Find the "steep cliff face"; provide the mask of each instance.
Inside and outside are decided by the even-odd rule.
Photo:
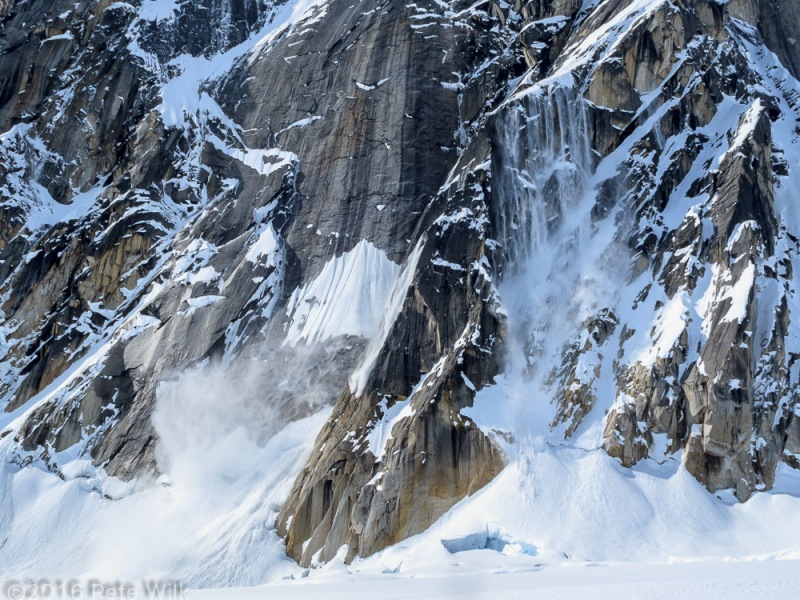
[[[385,417],[384,410],[365,411],[351,391],[339,398],[332,422],[316,441],[321,449],[301,476],[280,518],[290,553],[305,563],[330,559],[344,543],[350,556],[367,554],[422,529],[451,504],[474,491],[473,480],[461,476],[475,464],[475,457],[449,449],[461,437],[440,432],[448,447],[417,447],[432,429],[422,407],[446,406],[454,394],[465,399],[455,407],[471,405],[473,393],[457,376],[481,388],[502,370],[522,388],[525,403],[555,402],[552,430],[583,445],[599,444],[626,465],[682,451],[686,468],[712,491],[732,487],[740,499],[772,486],[778,461],[795,463],[797,416],[796,334],[791,327],[796,251],[792,177],[783,155],[794,152],[797,84],[756,32],[770,17],[756,6],[745,23],[742,9],[713,2],[659,3],[575,3],[517,5],[498,15],[498,27],[510,33],[503,55],[524,63],[528,72],[475,130],[462,157],[480,156],[484,209],[471,215],[475,230],[488,218],[487,260],[500,288],[483,310],[485,315],[509,314],[489,331],[500,333],[485,377],[443,362],[429,372],[455,379],[434,398],[427,375],[407,406]],[[360,427],[372,421],[389,424],[392,439],[377,451],[361,441]],[[445,477],[456,483],[435,511],[429,510],[437,494],[419,486]],[[477,439],[471,445],[488,457],[478,463],[482,472],[495,473],[494,452]],[[453,458],[452,465],[430,464],[430,451]],[[507,347],[512,356],[498,364],[499,350]],[[401,463],[418,456],[416,472]],[[596,421],[604,422],[602,434],[595,437]],[[514,411],[509,403],[494,410]]]
[[[204,357],[248,303],[269,302],[271,283],[255,284],[257,275],[271,282],[284,263],[278,252],[263,259],[247,250],[257,239],[268,250],[273,225],[252,216],[275,195],[291,194],[292,158],[287,154],[263,152],[256,157],[264,163],[235,181],[239,168],[226,159],[226,143],[210,132],[211,119],[196,80],[206,75],[196,72],[211,63],[185,54],[168,63],[181,47],[152,52],[144,48],[166,42],[158,25],[169,20],[204,24],[206,14],[191,16],[198,3],[188,3],[174,15],[169,6],[147,1],[138,12],[131,5],[88,2],[46,8],[35,3],[18,4],[5,18],[4,88],[3,181],[5,240],[3,252],[6,371],[4,393],[9,413],[36,397],[33,415],[19,431],[23,449],[47,448],[59,452],[91,437],[90,448],[97,460],[130,477],[140,468],[152,468],[152,436],[148,412],[161,373]],[[259,11],[222,10],[219,2],[208,9],[243,28],[258,26]],[[187,36],[207,51],[221,51],[246,34],[232,30],[226,43]],[[258,188],[260,201],[251,196],[246,207],[233,203],[236,187],[247,183]],[[223,213],[238,217],[210,221],[215,201],[225,205]],[[223,287],[233,304],[218,305]],[[220,169],[215,175],[203,163],[216,161]],[[203,315],[193,312],[198,305],[211,306]],[[219,133],[223,138],[233,130],[222,125]],[[249,269],[235,269],[237,256]],[[215,271],[215,260],[226,266]],[[247,26],[245,16],[256,19]]]
[[[734,489],[739,500],[773,486],[778,463],[800,466],[799,341],[797,296],[800,85],[800,12],[790,0],[548,0],[508,3],[220,0],[197,2],[28,2],[0,2],[0,247],[2,440],[15,464],[41,466],[70,479],[69,461],[90,456],[101,490],[111,476],[129,480],[160,472],[152,413],[160,385],[192,366],[219,362],[228,373],[256,372],[255,400],[274,416],[270,431],[330,404],[334,407],[276,520],[288,554],[303,564],[367,555],[424,530],[459,501],[491,482],[506,465],[508,444],[521,444],[543,414],[549,443],[603,449],[626,466],[675,455],[708,490]],[[489,403],[496,412],[517,415],[518,427],[489,427],[473,408]],[[302,373],[284,386],[280,366]],[[519,406],[536,406],[535,419]]]

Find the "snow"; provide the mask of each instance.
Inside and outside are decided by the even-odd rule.
[[[256,241],[250,247],[244,259],[253,264],[259,263],[264,256],[272,257],[277,251],[279,247],[277,236],[271,223],[260,234]]]
[[[240,59],[256,60],[260,53],[268,49],[270,41],[301,22],[307,23],[310,14],[324,5],[324,0],[293,0],[274,7],[260,32],[237,46],[211,56],[182,54],[165,65],[159,65],[156,57],[143,50],[135,34],[129,46],[131,52],[142,60],[164,80],[159,89],[160,104],[156,107],[166,128],[184,129],[214,144],[218,149],[265,176],[298,161],[292,153],[273,148],[251,149],[244,144],[239,126],[229,118],[208,91],[209,84],[225,76]],[[179,7],[177,3],[146,0],[139,14],[140,21],[157,21],[173,19]],[[230,139],[223,141],[213,133],[217,129],[207,126],[211,122],[222,124]],[[200,168],[198,150],[188,153],[189,167]],[[317,118],[313,117],[308,123],[294,123],[290,128],[306,125]]]
[[[221,274],[212,266],[205,266],[193,273],[186,273],[183,280],[187,285],[193,285],[201,283],[211,283],[219,280]]]
[[[362,240],[352,250],[329,260],[315,279],[296,290],[288,301],[287,314],[290,321],[285,342],[293,345],[301,342],[318,343],[337,336],[352,335],[370,339],[378,332],[387,302],[401,267],[390,260],[384,252],[366,240]]]
[[[387,444],[392,437],[392,430],[394,425],[405,419],[413,416],[413,410],[410,399],[402,402],[396,402],[391,408],[386,408],[385,403],[382,409],[384,412],[383,418],[375,424],[368,438],[368,444],[367,448],[375,457],[376,461],[382,460],[384,456]]]
[[[187,310],[179,312],[179,314],[186,315],[192,314],[195,310],[213,305],[215,303],[225,299],[225,296],[212,295],[199,296],[201,297],[188,298],[186,301],[189,307]]]
[[[68,40],[70,41],[75,39],[71,31],[64,32],[66,33],[51,36],[45,39],[42,43],[53,41],[64,40]]]
[[[325,15],[327,11],[327,0],[291,0],[277,7],[274,16],[267,20],[268,24],[258,37],[248,59],[251,63],[257,60],[262,53],[268,51],[272,43],[281,36],[285,34],[299,35],[308,29]]]
[[[723,155],[723,159],[733,154],[733,152],[738,150],[745,144],[747,140],[754,132],[760,116],[765,110],[761,99],[759,97],[753,104],[743,115],[738,128],[734,137],[730,143],[729,149]]]
[[[329,409],[291,424],[264,439],[264,425],[272,414],[267,406],[250,405],[237,400],[245,383],[219,380],[218,372],[207,378],[198,373],[162,390],[153,420],[160,441],[157,450],[159,463],[169,474],[156,482],[123,483],[65,455],[69,468],[62,471],[63,481],[56,475],[35,467],[20,469],[9,463],[10,437],[0,442],[0,579],[31,577],[138,581],[153,578],[181,578],[197,587],[227,580],[249,585],[298,573],[296,564],[286,558],[274,528],[276,512],[311,450],[315,434],[328,417]]]
[[[347,567],[338,560],[311,572],[295,573],[291,582],[276,581],[260,588],[192,591],[192,598],[316,598],[323,592],[327,598],[373,598],[611,598],[624,597],[671,598],[678,593],[701,597],[750,598],[755,592],[777,598],[792,598],[800,585],[800,551],[795,534],[800,526],[800,474],[781,468],[782,486],[769,494],[759,494],[743,505],[722,494],[720,499],[710,494],[675,461],[660,466],[650,461],[628,470],[599,450],[588,452],[573,448],[551,446],[538,439],[525,439],[508,467],[488,486],[456,505],[427,531]]]
[[[289,152],[282,151],[275,149],[230,149],[221,144],[217,147],[263,176],[267,176],[283,167],[291,164],[296,161],[295,155]]]
[[[201,238],[194,238],[177,258],[175,263],[174,272],[176,276],[187,272],[188,270],[201,268],[216,255],[218,251],[215,245],[208,242]]]
[[[592,172],[582,107],[571,95],[572,71],[581,63],[609,58],[630,29],[670,3],[634,0],[572,48],[551,79],[529,88],[525,80],[504,106],[530,95],[528,120],[541,125],[547,139],[530,138],[539,148],[515,174],[520,193],[508,214],[527,218],[506,228],[505,245],[526,225],[520,272],[498,285],[513,331],[522,334],[510,347],[520,355],[528,342],[538,350],[536,373],[521,375],[531,364],[513,362],[495,385],[477,392],[474,406],[462,411],[501,446],[509,464],[496,480],[451,509],[427,531],[347,567],[340,560],[308,573],[286,558],[274,520],[331,409],[287,425],[248,380],[230,380],[206,362],[161,385],[153,416],[161,478],[127,483],[111,478],[80,454],[86,440],[55,457],[59,473],[46,472],[39,463],[24,469],[12,460],[13,434],[0,441],[0,578],[24,576],[125,578],[180,577],[193,586],[270,584],[261,588],[190,592],[197,598],[298,597],[557,597],[794,596],[800,586],[800,475],[781,466],[775,488],[739,505],[728,492],[711,495],[682,468],[683,457],[654,450],[651,458],[628,470],[598,449],[607,411],[615,409],[613,363],[650,365],[667,356],[685,331],[690,355],[710,330],[713,305],[729,302],[724,320],[742,322],[754,287],[766,285],[757,264],[747,265],[734,283],[723,268],[708,269],[692,294],[681,288],[671,299],[657,288],[639,303],[638,294],[651,274],[627,281],[627,250],[616,242],[611,224],[626,217],[621,210],[590,227],[596,184],[612,176],[631,155],[633,144],[651,131],[681,99],[676,97],[653,109],[659,89],[644,95],[640,126]],[[368,340],[365,356],[348,383],[360,395],[408,295],[422,253],[423,239],[400,266],[370,242],[362,239],[352,250],[332,258],[288,300],[286,344],[325,344],[337,336],[356,335]],[[326,9],[324,1],[292,0],[278,6],[259,35],[217,57],[177,57],[161,89],[159,110],[166,126],[186,129],[265,178],[297,163],[296,155],[274,148],[250,148],[203,85],[225,74],[238,59],[256,61],[283,34],[308,30]],[[607,344],[578,363],[579,380],[597,391],[596,405],[571,441],[552,428],[554,387],[546,381],[585,321],[603,306],[613,306],[619,319],[636,330],[624,346],[619,327]],[[704,240],[710,236],[707,195],[689,198],[688,187],[703,172],[716,169],[745,142],[764,107],[759,99],[749,107],[725,97],[711,123],[697,131],[710,139],[656,225],[660,234],[688,220],[702,224]],[[137,310],[87,342],[87,356],[23,408],[0,416],[3,431],[17,429],[28,414],[50,401],[63,403],[82,374],[96,373],[113,341],[132,337],[162,322]],[[28,228],[36,230],[85,216],[95,207],[105,188],[75,194],[72,205],[59,204],[37,183],[20,181]],[[782,223],[796,235],[800,230],[796,204],[800,155],[785,91],[775,95],[786,116],[773,127],[776,147],[786,151],[793,175],[777,181],[775,202]],[[243,261],[277,271],[259,279],[260,314],[269,316],[277,300],[267,290],[280,289],[283,242],[261,212]],[[219,249],[198,237],[184,248],[165,253],[158,269],[171,264],[171,280],[191,285],[225,283],[211,263]],[[0,135],[3,163],[16,166],[28,154],[42,163],[49,151],[27,124]],[[396,424],[413,416],[410,399],[389,407],[368,436],[368,449],[380,460]],[[797,84],[771,55],[753,47],[748,51],[775,89],[791,91]],[[552,223],[532,204],[551,175],[560,178],[560,222]],[[658,182],[687,137],[681,133],[665,141],[658,166],[638,157]],[[175,17],[179,2],[144,0],[138,18],[157,22]],[[763,292],[756,334],[762,340],[783,290]],[[142,293],[155,275],[128,292],[139,308],[157,296],[163,282]],[[464,219],[477,229],[484,226],[471,210],[464,208],[436,220],[441,226]],[[185,315],[223,300],[225,296],[211,294],[187,299]],[[558,116],[541,109],[537,97],[564,91]],[[308,126],[321,117],[315,115],[292,123],[281,131]],[[462,271],[463,267],[436,257],[432,267]],[[521,129],[510,128],[508,148],[517,148]],[[787,354],[800,351],[796,332],[787,340]],[[369,92],[389,79],[354,84]],[[441,86],[461,90],[462,74]],[[739,225],[731,237],[728,251],[746,229]],[[694,249],[679,251],[689,268]],[[797,314],[797,299],[790,298],[790,313]],[[539,25],[562,26],[559,17]],[[441,17],[424,11],[416,20]],[[209,120],[223,124],[212,135]],[[457,17],[442,2],[447,19]],[[3,346],[9,330],[0,328]],[[105,314],[98,303],[90,311]]]
[[[360,366],[351,375],[349,381],[349,387],[357,396],[362,394],[380,352],[395,322],[401,311],[413,279],[423,249],[424,239],[420,239],[417,245],[407,258],[392,284],[387,300],[383,308],[379,328],[370,341]]]
[[[380,80],[373,84],[365,84],[354,80],[355,85],[360,89],[366,91],[371,91],[376,89],[389,81],[392,78],[385,78]]]
[[[715,598],[729,600],[751,600],[755,597],[774,598],[793,598],[800,586],[800,560],[792,559],[768,562],[743,562],[709,561],[681,564],[672,563],[652,565],[591,563],[583,565],[548,568],[535,565],[486,568],[485,551],[475,553],[471,564],[460,571],[445,574],[397,575],[392,573],[305,579],[295,582],[271,584],[255,588],[240,588],[225,590],[189,590],[191,600],[265,600],[269,598],[290,598],[296,600],[315,600],[323,596],[330,600],[371,600],[375,598],[394,600],[413,598],[467,600],[615,600],[622,598],[646,598],[650,600],[672,600],[676,598]]]
[[[688,298],[686,293],[682,291],[674,295],[659,312],[654,324],[652,336],[648,336],[649,341],[643,341],[644,346],[639,354],[632,361],[647,365],[653,365],[657,358],[667,358],[682,334],[685,330],[689,317],[689,311],[686,305]]]
[[[44,141],[34,135],[34,130],[32,124],[18,124],[0,135],[0,159],[8,171],[6,184],[16,193],[12,193],[13,202],[24,210],[26,229],[32,233],[39,233],[57,224],[82,219],[97,207],[98,200],[106,189],[100,185],[83,192],[74,188],[71,202],[67,204],[56,201],[47,190],[34,179],[27,177],[28,169],[39,170],[47,158],[57,162],[61,158],[48,150]],[[9,190],[3,189],[4,195]]]
[[[626,38],[625,34],[644,22],[654,13],[671,5],[671,0],[633,0],[613,15],[605,19],[601,25],[576,41],[573,46],[567,46],[561,53],[550,79],[557,80],[571,79],[574,71],[589,62],[606,60],[618,51],[618,47]],[[595,8],[592,0],[587,8]]]
[[[322,116],[317,115],[298,120],[290,124],[278,132],[279,134],[292,129],[305,127],[323,118]]]
[[[742,323],[747,316],[750,302],[750,294],[755,281],[756,269],[754,264],[750,263],[746,267],[744,271],[734,284],[730,286],[722,298],[730,300],[730,305],[722,321]]]
[[[173,18],[177,13],[181,3],[177,0],[144,0],[138,10],[138,16],[144,20],[156,22]]]
[[[193,120],[203,113],[214,117],[234,128],[230,120],[209,94],[201,88],[204,82],[216,76],[220,76],[231,68],[241,49],[237,47],[222,55],[216,55],[211,58],[182,55],[174,59],[168,66],[179,74],[170,79],[161,86],[160,93],[161,102],[156,109],[160,112],[165,128],[188,128],[195,124]]]
[[[530,157],[512,155],[522,128],[512,119],[503,164],[518,168],[507,225],[499,242],[515,258],[518,271],[500,281],[499,290],[512,332],[507,373],[475,396],[474,406],[461,411],[499,444],[509,460],[506,469],[483,489],[459,503],[426,532],[355,566],[354,572],[385,572],[418,580],[426,562],[437,565],[459,563],[452,576],[467,577],[473,567],[504,574],[522,571],[531,596],[503,589],[503,584],[489,577],[493,598],[506,590],[511,597],[538,597],[539,580],[558,581],[542,597],[602,595],[603,587],[583,586],[592,576],[579,574],[579,583],[572,581],[577,565],[604,565],[604,572],[642,573],[642,581],[632,577],[627,588],[607,588],[608,595],[671,595],[669,585],[652,583],[653,573],[691,573],[689,565],[666,564],[702,562],[695,585],[707,595],[709,579],[703,575],[732,563],[756,565],[747,577],[762,578],[760,583],[739,580],[719,590],[732,594],[770,588],[772,567],[786,558],[786,591],[799,588],[792,570],[800,554],[791,533],[800,526],[793,514],[800,505],[800,475],[783,466],[778,471],[779,486],[740,505],[728,491],[712,496],[682,467],[683,454],[667,455],[655,445],[652,456],[628,470],[600,449],[606,414],[616,406],[614,372],[621,367],[667,357],[684,332],[688,332],[689,365],[701,335],[708,335],[712,307],[728,301],[724,319],[742,321],[758,274],[756,264],[744,265],[735,282],[725,267],[708,268],[692,294],[683,289],[668,298],[656,283],[643,300],[637,294],[652,280],[649,272],[630,281],[624,272],[614,270],[631,258],[614,240],[613,229],[627,217],[618,207],[607,219],[589,228],[596,184],[614,175],[631,155],[632,144],[655,127],[669,109],[671,100],[659,108],[591,173],[580,161],[581,115],[569,114],[554,88],[574,85],[558,74],[548,81],[519,90],[505,106],[507,119],[513,101],[522,105],[545,138],[529,136],[525,145]],[[576,373],[598,394],[593,408],[571,439],[564,439],[562,427],[551,428],[554,401],[562,380],[551,378],[582,325],[600,307],[611,307],[621,322],[632,329],[626,341],[618,326],[608,342],[585,364],[579,361]],[[711,202],[709,196],[689,198],[688,185],[726,157],[717,148],[735,148],[751,131],[759,110],[725,98],[712,122],[702,130],[710,139],[656,226],[677,228],[686,217],[701,227],[706,240],[710,229],[701,202]],[[544,181],[570,161],[577,162],[578,184],[559,186],[560,196],[547,199],[563,208],[554,232],[529,204]],[[473,540],[478,536],[537,549],[523,569],[504,554],[490,548],[445,555],[441,540]],[[686,141],[679,135],[666,141],[658,167],[652,170],[656,184],[664,176],[672,154]],[[660,3],[633,2],[616,16],[626,28]],[[537,99],[542,94],[560,105],[557,117],[540,110]],[[559,143],[568,137],[572,157],[559,159]],[[520,249],[507,246],[520,241],[520,229],[531,236]],[[680,251],[687,267],[691,264],[692,248]],[[591,35],[582,45],[595,52]],[[475,552],[473,564],[462,556]],[[683,580],[678,589],[692,589]]]
[[[702,318],[701,331],[704,336],[708,336],[714,324],[714,307],[725,301],[728,301],[728,309],[722,319],[724,321],[742,323],[748,313],[751,298],[750,294],[755,282],[756,272],[756,266],[750,262],[744,269],[739,277],[733,282],[729,271],[723,269],[713,264],[711,280],[704,293],[697,303],[696,308],[698,315]]]

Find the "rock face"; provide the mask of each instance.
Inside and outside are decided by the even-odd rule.
[[[290,420],[332,403],[333,411],[277,519],[289,555],[307,566],[337,556],[365,556],[422,531],[456,503],[491,481],[506,464],[497,436],[467,415],[478,394],[517,370],[532,403],[551,402],[554,434],[572,438],[599,421],[599,445],[625,465],[678,453],[689,471],[712,491],[731,488],[741,500],[772,486],[779,461],[800,468],[800,341],[796,276],[800,228],[793,194],[799,189],[800,11],[792,0],[742,0],[461,2],[209,0],[182,2],[0,1],[0,392],[5,440],[18,464],[38,464],[59,473],[64,456],[87,456],[106,473],[128,479],[158,472],[151,415],[160,382],[204,360],[293,364],[314,356],[292,393],[273,392],[266,373],[262,401]],[[363,314],[347,319],[349,301]]]

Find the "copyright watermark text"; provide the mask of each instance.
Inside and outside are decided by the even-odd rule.
[[[182,600],[187,598],[186,590],[180,582],[169,580],[148,580],[139,582],[103,581],[98,579],[80,580],[19,579],[2,582],[2,598],[9,600]]]

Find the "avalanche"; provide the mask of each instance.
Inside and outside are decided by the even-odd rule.
[[[31,81],[15,71],[0,83],[0,586],[28,578],[89,581],[181,580],[192,598],[309,597],[558,598],[647,596],[793,597],[800,588],[800,361],[800,241],[800,87],[793,33],[800,23],[795,4],[783,2],[784,19],[768,0],[578,0],[522,2],[322,0],[54,2],[52,8],[0,1],[0,67],[31,62]]]

